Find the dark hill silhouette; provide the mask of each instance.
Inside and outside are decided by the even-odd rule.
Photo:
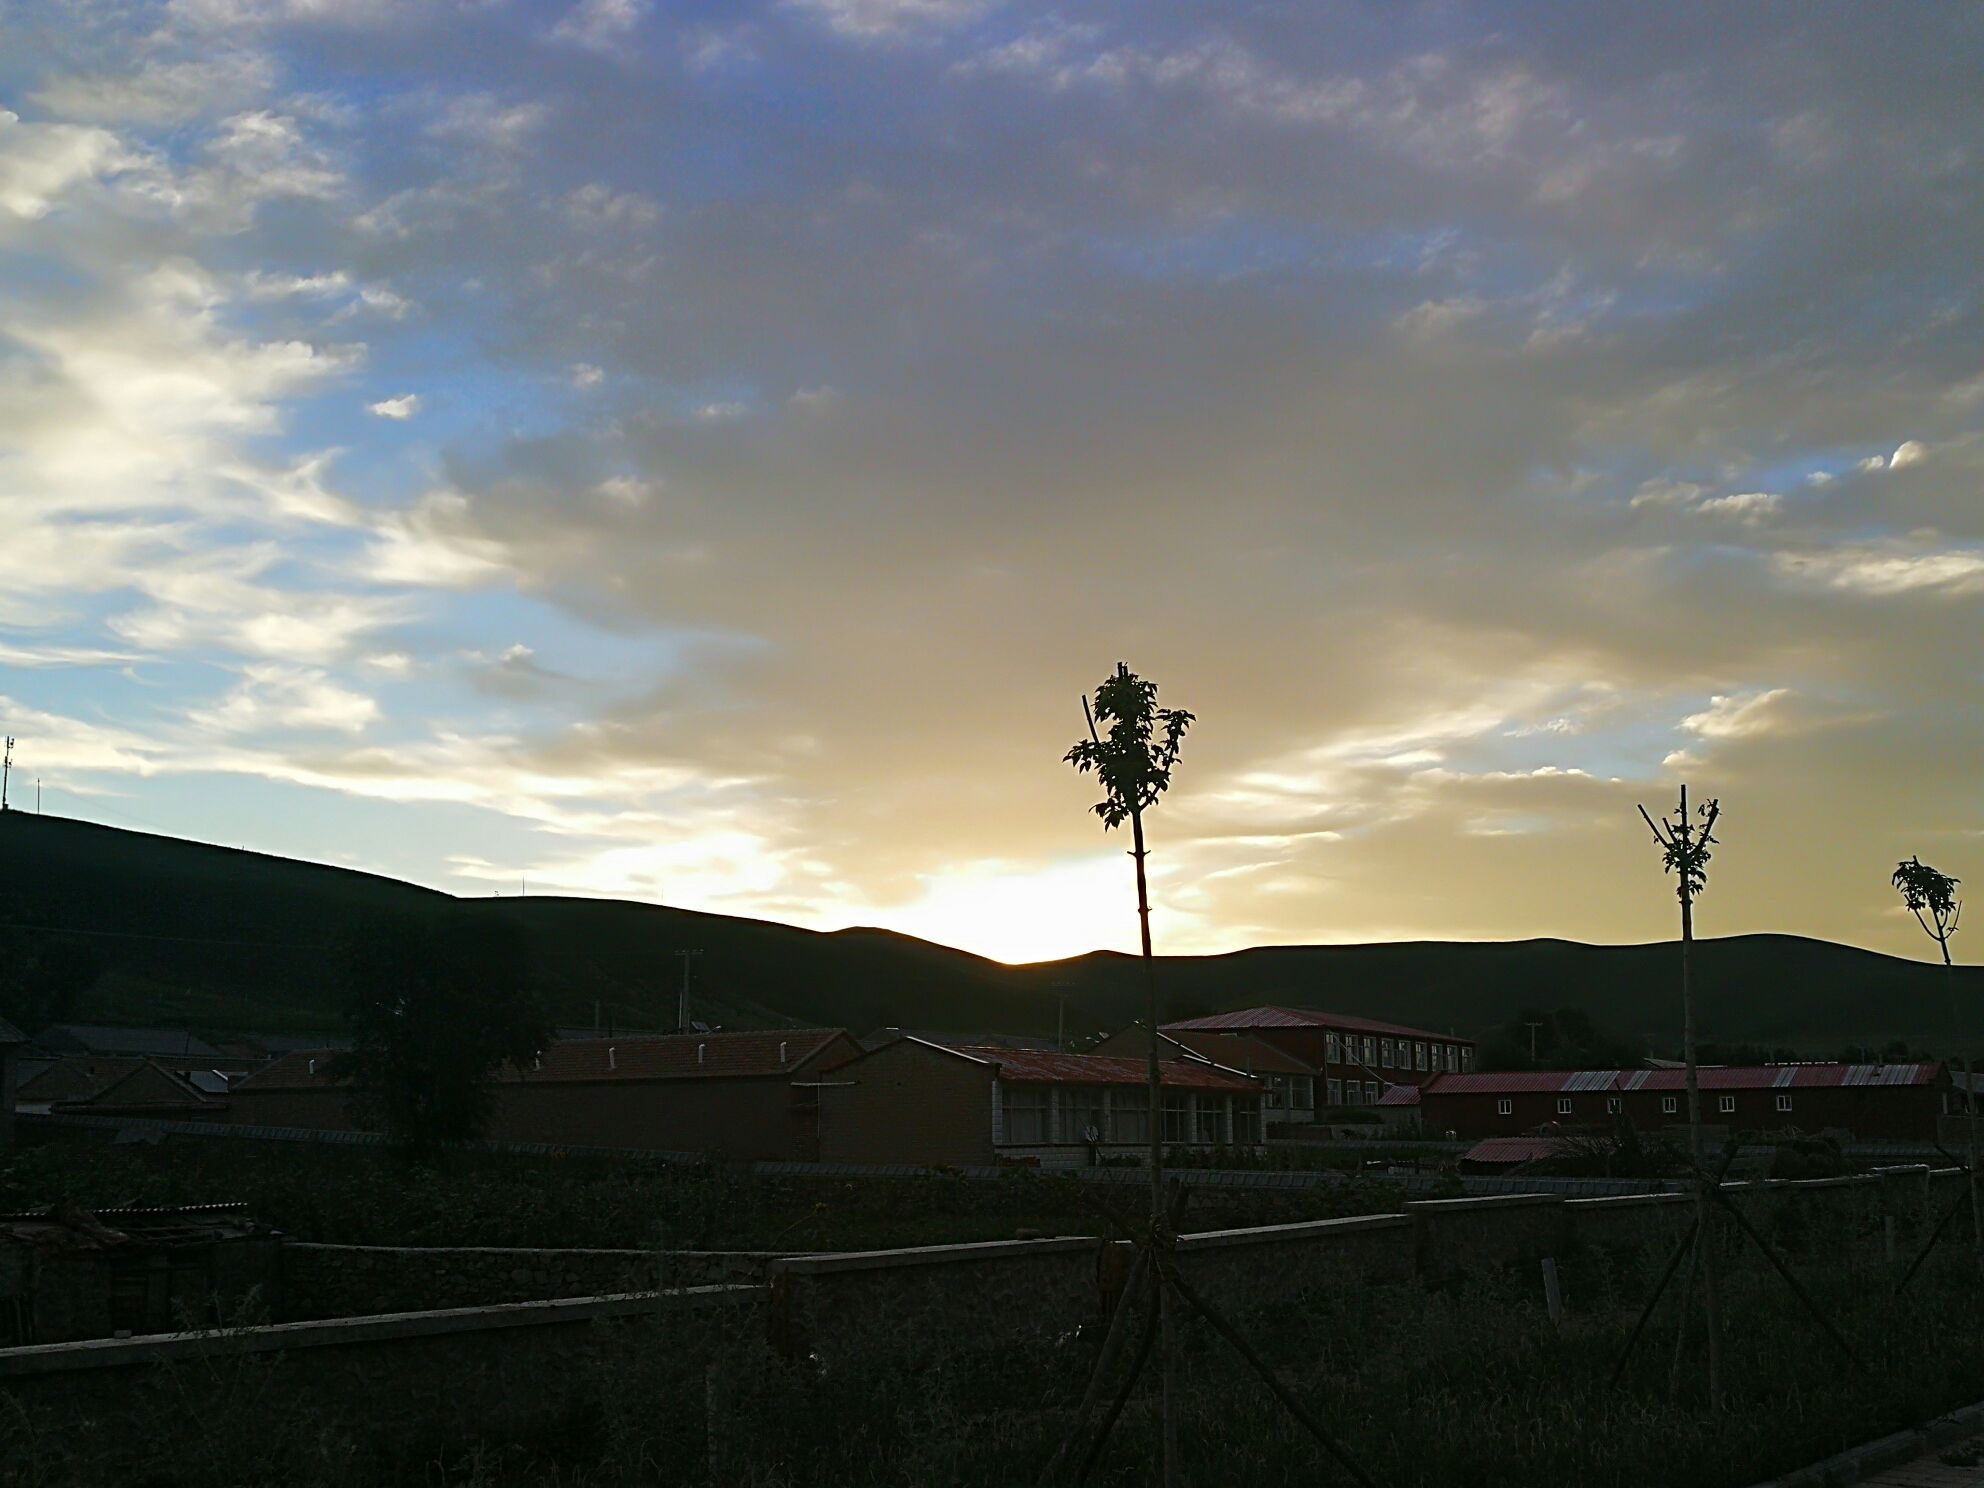
[[[1064,998],[1070,1035],[1118,1026],[1135,1016],[1143,995],[1137,959],[1108,952],[1015,967],[883,929],[822,933],[751,919],[622,901],[544,897],[463,900],[375,875],[51,817],[10,812],[0,816],[0,931],[16,937],[83,939],[105,970],[70,1017],[224,1030],[303,1031],[339,1025],[341,948],[387,915],[455,904],[468,913],[513,920],[528,934],[555,1022],[591,1023],[595,1009],[621,1027],[672,1024],[681,974],[676,949],[702,949],[692,994],[694,1016],[735,1026],[834,1025],[861,1031],[880,1025],[1052,1034]],[[1479,1037],[1502,1025],[1523,1006],[1578,1007],[1603,1025],[1669,1051],[1679,1042],[1674,944],[1611,946],[1543,940],[1261,947],[1223,955],[1159,959],[1168,1005],[1180,1016],[1264,1003],[1329,1008]],[[1705,1039],[1792,1046],[1815,1057],[1899,1037],[1918,1047],[1941,1044],[1946,1004],[1942,968],[1797,936],[1748,934],[1698,943]],[[1984,971],[1960,968],[1961,994],[1984,992]]]

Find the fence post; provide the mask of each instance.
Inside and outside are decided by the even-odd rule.
[[[1541,1267],[1546,1305],[1552,1326],[1561,1333],[1564,1326],[1564,1307],[1555,1257],[1544,1257],[1541,1262]]]

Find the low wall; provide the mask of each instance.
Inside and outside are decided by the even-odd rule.
[[[383,1247],[332,1245],[286,1241],[282,1247],[282,1318],[291,1319],[334,1318],[591,1296],[718,1284],[762,1282],[770,1262],[784,1253],[655,1251],[626,1249],[532,1249],[489,1247]]]

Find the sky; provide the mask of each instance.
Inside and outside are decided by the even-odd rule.
[[[828,928],[880,924],[1015,961],[1137,944],[1128,845],[1091,815],[1095,786],[1063,764],[1085,693],[1124,660],[1198,717],[1150,832],[1159,949],[1424,938],[1648,940],[1674,934],[1677,907],[1636,803],[1660,810],[1682,784],[1723,804],[1701,932],[1795,931],[1914,956],[1932,952],[1886,881],[1901,856],[1984,878],[1984,300],[1984,14],[1964,6],[1021,3],[1017,0],[179,0],[157,5],[0,0],[0,723],[18,741],[11,804],[99,821],[372,869],[464,894],[608,894]]]

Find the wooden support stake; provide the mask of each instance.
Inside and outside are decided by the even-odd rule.
[[[1098,1460],[1110,1433],[1125,1407],[1148,1362],[1158,1331],[1157,1299],[1147,1286],[1145,1323],[1137,1351],[1117,1395],[1102,1420],[1085,1453],[1076,1475],[1076,1484],[1084,1483]],[[1130,1301],[1126,1293],[1125,1306]]]
[[[1541,1262],[1542,1277],[1547,1311],[1552,1325],[1560,1334],[1564,1327],[1564,1308],[1555,1257],[1544,1257]]]

